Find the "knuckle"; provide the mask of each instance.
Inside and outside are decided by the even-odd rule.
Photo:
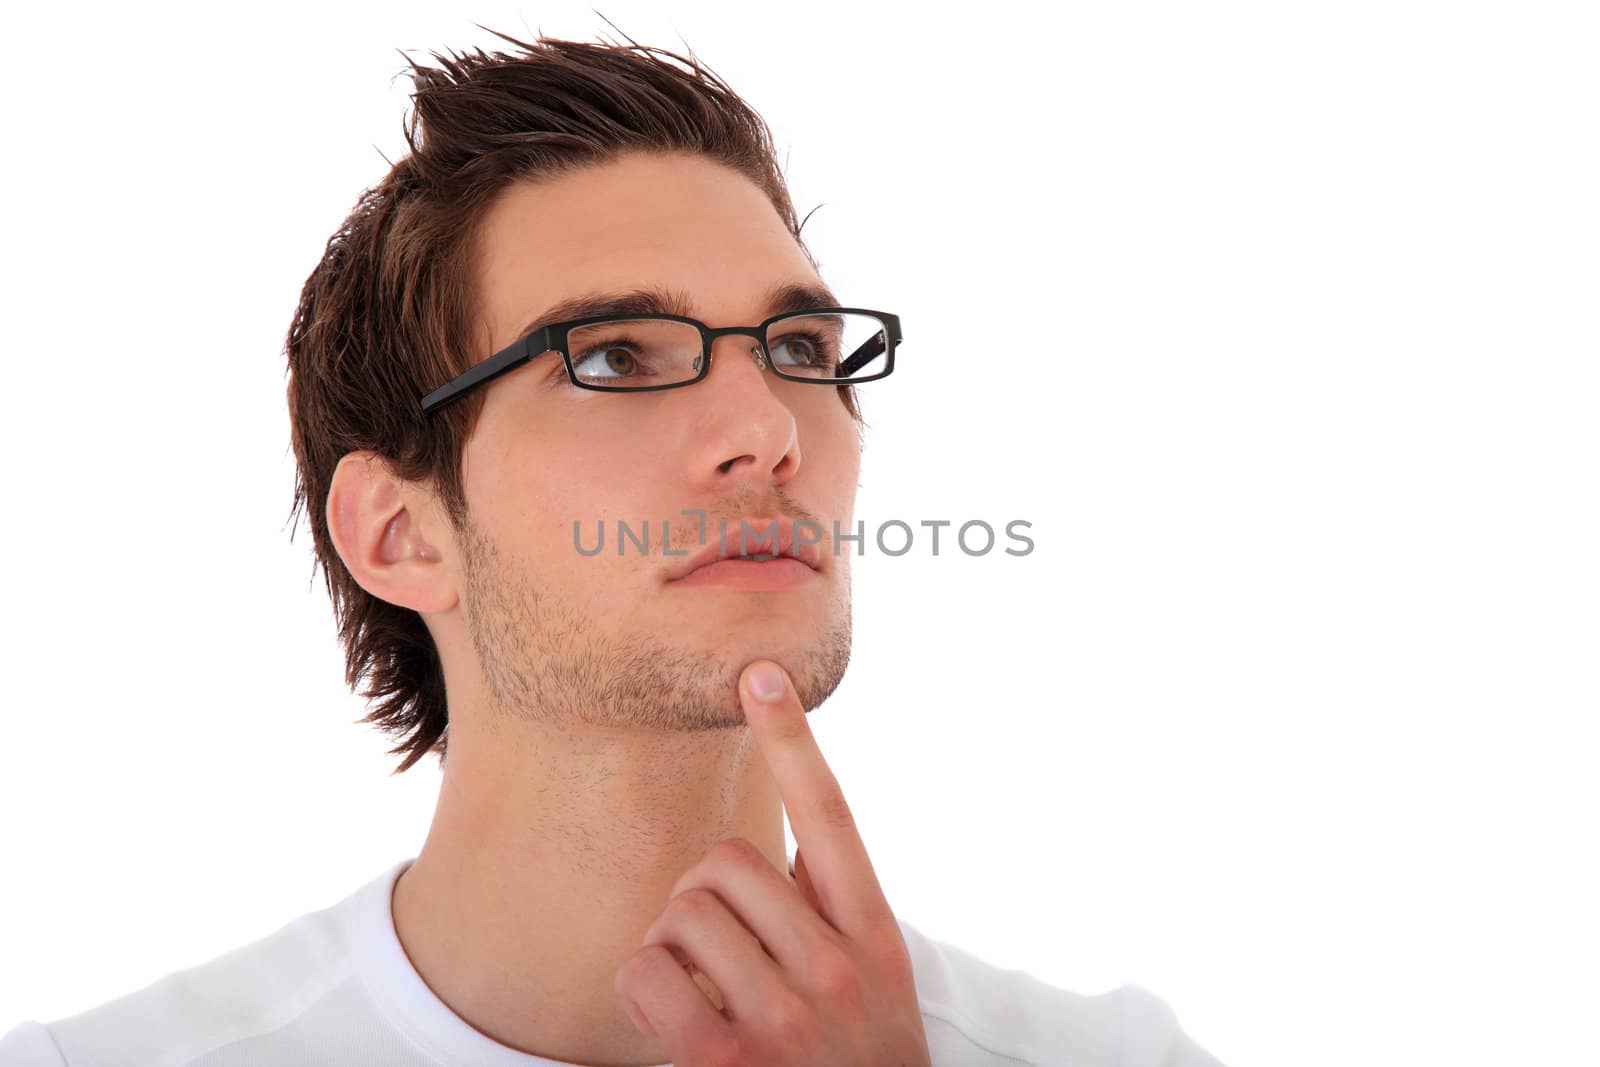
[[[835,949],[821,954],[815,965],[814,980],[821,995],[832,1004],[856,1004],[864,1002],[864,990],[860,974],[853,960],[842,950]]]
[[[910,955],[903,938],[897,931],[892,935],[886,934],[869,939],[867,946],[874,964],[884,983],[895,988],[913,987],[915,982],[914,969]]]
[[[745,1052],[739,1038],[720,1029],[707,1028],[697,1042],[691,1038],[691,1045],[697,1053],[694,1063],[704,1063],[709,1067],[749,1067],[752,1061]]]
[[[797,995],[791,994],[779,998],[767,1009],[764,1029],[771,1034],[779,1048],[804,1048],[808,1038],[811,1024],[811,1010],[808,1004]]]
[[[713,891],[704,887],[693,887],[678,894],[669,902],[667,910],[682,918],[692,920],[705,916],[721,906],[719,899]]]
[[[675,1062],[716,1067],[748,1067],[754,1061],[747,1054],[740,1036],[719,1012],[701,1012],[689,1015],[682,1021],[680,1035],[685,1049],[692,1052],[692,1056],[679,1057]]]
[[[814,819],[837,830],[849,830],[855,827],[853,814],[841,790],[835,786],[826,790],[810,804],[810,812]]]
[[[899,928],[897,920],[890,911],[880,920],[856,936],[855,942],[875,963],[888,964],[901,959],[909,964],[909,954],[905,940]]]
[[[764,861],[764,857],[754,843],[742,836],[724,839],[711,848],[709,855],[722,862],[738,864],[747,864],[756,860]]]

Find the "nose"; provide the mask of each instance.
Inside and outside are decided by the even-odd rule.
[[[748,335],[726,335],[715,340],[711,367],[706,379],[684,393],[697,410],[690,422],[692,436],[689,445],[690,476],[696,490],[712,494],[725,493],[745,487],[764,492],[791,479],[800,467],[801,453],[796,420],[790,408],[771,386],[780,380],[768,372],[759,339]]]

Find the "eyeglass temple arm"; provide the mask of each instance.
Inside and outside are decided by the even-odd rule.
[[[554,349],[550,328],[546,327],[522,339],[497,355],[473,366],[457,380],[431,392],[421,399],[422,411],[427,413],[465,394],[471,390],[519,367],[534,357]]]
[[[836,377],[846,377],[886,350],[885,332],[880,331],[858,349],[839,366]]]

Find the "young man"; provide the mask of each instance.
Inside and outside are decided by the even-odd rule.
[[[849,534],[862,449],[854,389],[890,374],[900,338],[898,317],[829,293],[803,243],[764,122],[698,63],[656,49],[510,39],[522,52],[452,58],[418,73],[410,154],[361,199],[307,282],[288,340],[289,399],[303,503],[339,617],[352,680],[366,675],[376,724],[402,737],[403,769],[436,750],[444,772],[436,814],[423,848],[341,902],[245,947],[72,1018],[18,1026],[0,1044],[4,1064],[477,1064],[1212,1065],[1162,1001],[1136,986],[1077,996],[929,939],[895,918],[806,718],[839,684],[850,652]],[[784,854],[785,810],[799,844],[793,865]]]

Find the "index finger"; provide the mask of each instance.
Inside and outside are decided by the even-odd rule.
[[[746,666],[740,678],[740,696],[751,729],[777,785],[825,919],[846,936],[854,936],[894,920],[841,787],[823,757],[796,692],[785,671],[771,660],[757,660]]]

